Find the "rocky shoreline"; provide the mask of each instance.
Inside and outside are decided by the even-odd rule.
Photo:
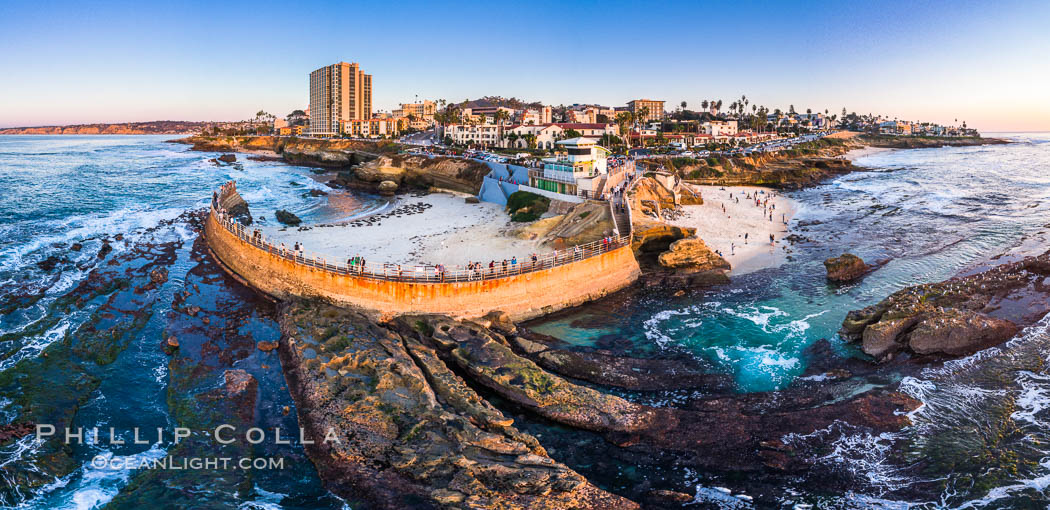
[[[733,472],[775,471],[784,473],[806,469],[807,462],[780,440],[787,434],[808,434],[841,419],[877,433],[899,429],[908,423],[905,413],[916,408],[919,403],[901,394],[873,391],[852,395],[808,389],[737,396],[729,392],[724,378],[675,360],[638,360],[605,353],[577,353],[551,346],[541,337],[519,330],[497,312],[476,321],[458,321],[440,316],[404,316],[382,324],[361,313],[316,302],[285,302],[279,311],[282,334],[278,353],[302,423],[318,437],[334,429],[340,443],[308,445],[307,450],[329,488],[351,502],[361,501],[377,508],[424,508],[454,506],[482,508],[637,508],[639,502],[658,507],[692,500],[692,495],[668,488],[635,487],[613,493],[598,488],[558,458],[552,458],[536,438],[514,427],[516,413],[525,413],[585,433],[598,433],[623,456],[659,459],[670,454],[679,465]],[[608,393],[609,386],[642,389],[691,388],[722,396],[698,399],[684,408],[650,407]],[[572,380],[591,380],[594,386],[579,385]]]
[[[923,358],[940,358],[964,356],[985,348],[1000,344],[1014,337],[1020,329],[1033,324],[1050,312],[1050,287],[1045,283],[1050,275],[1050,251],[1039,256],[1001,265],[977,274],[902,289],[877,304],[850,312],[844,321],[840,336],[860,343],[864,352],[879,361],[888,361],[902,355]]]

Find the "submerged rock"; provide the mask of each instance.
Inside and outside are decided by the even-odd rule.
[[[55,267],[61,263],[66,262],[66,259],[57,255],[51,255],[36,264],[41,269],[45,271],[52,271]]]
[[[150,272],[150,278],[151,282],[158,285],[164,283],[168,280],[168,271],[165,267],[160,267],[155,269]]]
[[[846,339],[861,342],[863,351],[879,361],[887,361],[902,352],[919,355],[963,356],[1008,340],[1017,334],[1020,327],[1032,324],[1050,311],[1050,288],[1044,282],[1050,274],[1050,251],[1038,257],[1030,257],[1022,261],[999,266],[984,272],[940,282],[906,288],[891,295],[879,303],[862,309],[849,312],[839,333]]]
[[[279,344],[278,342],[260,341],[256,344],[257,349],[264,352],[269,352],[274,350],[278,348]]]

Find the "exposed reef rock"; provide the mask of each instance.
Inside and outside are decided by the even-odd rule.
[[[532,332],[511,338],[515,349],[544,368],[554,372],[599,385],[642,391],[650,391],[684,389],[699,389],[721,391],[730,391],[733,384],[729,375],[704,372],[694,363],[678,360],[633,358],[618,356],[606,351],[581,352],[553,347],[558,341]]]
[[[823,261],[827,272],[827,279],[832,282],[841,283],[849,282],[855,280],[870,271],[871,267],[866,264],[861,258],[849,253],[845,253],[839,257],[830,258]]]
[[[281,209],[276,211],[275,212],[275,218],[281,223],[287,225],[294,226],[298,226],[302,221],[299,217],[292,213],[286,210]]]
[[[432,348],[376,325],[360,313],[319,304],[289,303],[282,308],[281,327],[285,338],[279,351],[301,423],[319,442],[305,446],[330,490],[346,498],[365,501],[373,508],[433,508],[451,506],[475,508],[638,508],[635,503],[595,487],[576,472],[550,458],[534,437],[520,432],[512,426],[513,421],[482,399],[440,360]],[[321,442],[330,432],[339,442]]]
[[[954,278],[943,282],[915,286],[898,291],[877,304],[848,313],[840,333],[845,338],[861,342],[863,351],[880,361],[889,360],[901,352],[919,355],[962,356],[1003,342],[1016,335],[1020,327],[1030,325],[1050,311],[1050,286],[1046,282],[1050,275],[1050,251],[1042,255],[1003,265],[978,274]]]
[[[227,163],[231,163],[236,162],[236,156],[233,154],[223,154],[217,158],[217,160],[223,162]]]
[[[396,182],[389,180],[385,180],[380,182],[377,189],[381,195],[390,196],[394,195],[398,188],[398,184]]]
[[[729,470],[756,470],[765,466],[779,470],[803,468],[805,463],[794,458],[790,448],[779,444],[780,438],[789,433],[808,433],[841,419],[855,425],[879,431],[897,430],[909,422],[903,412],[917,408],[919,402],[897,393],[869,392],[840,399],[826,392],[802,391],[719,397],[696,402],[687,409],[645,406],[577,384],[550,372],[514,352],[510,345],[519,342],[471,322],[459,322],[440,316],[402,317],[396,323],[405,338],[414,332],[421,343],[432,345],[440,357],[471,380],[517,406],[560,424],[600,433],[609,441],[634,455],[646,457],[671,452],[679,465]],[[629,359],[609,364],[608,371],[633,370],[639,367]],[[572,363],[557,365],[558,369],[580,374]],[[541,349],[522,342],[518,345],[542,353]]]

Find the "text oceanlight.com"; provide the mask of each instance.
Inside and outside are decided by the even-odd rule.
[[[255,458],[247,457],[236,458],[228,457],[165,457],[157,459],[129,457],[113,457],[106,455],[96,455],[91,462],[91,466],[97,469],[116,470],[227,470],[235,469],[250,470],[284,469],[284,458],[259,457]]]

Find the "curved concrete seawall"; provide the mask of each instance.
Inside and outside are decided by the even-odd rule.
[[[322,297],[337,303],[356,306],[390,315],[409,313],[439,313],[457,317],[477,317],[493,310],[505,311],[516,321],[532,318],[599,298],[628,286],[640,276],[640,270],[629,244],[587,258],[544,269],[490,279],[450,282],[417,282],[395,281],[365,277],[328,270],[294,261],[250,243],[226,229],[212,209],[206,221],[205,236],[210,249],[226,268],[260,291],[278,298],[299,297]]]

